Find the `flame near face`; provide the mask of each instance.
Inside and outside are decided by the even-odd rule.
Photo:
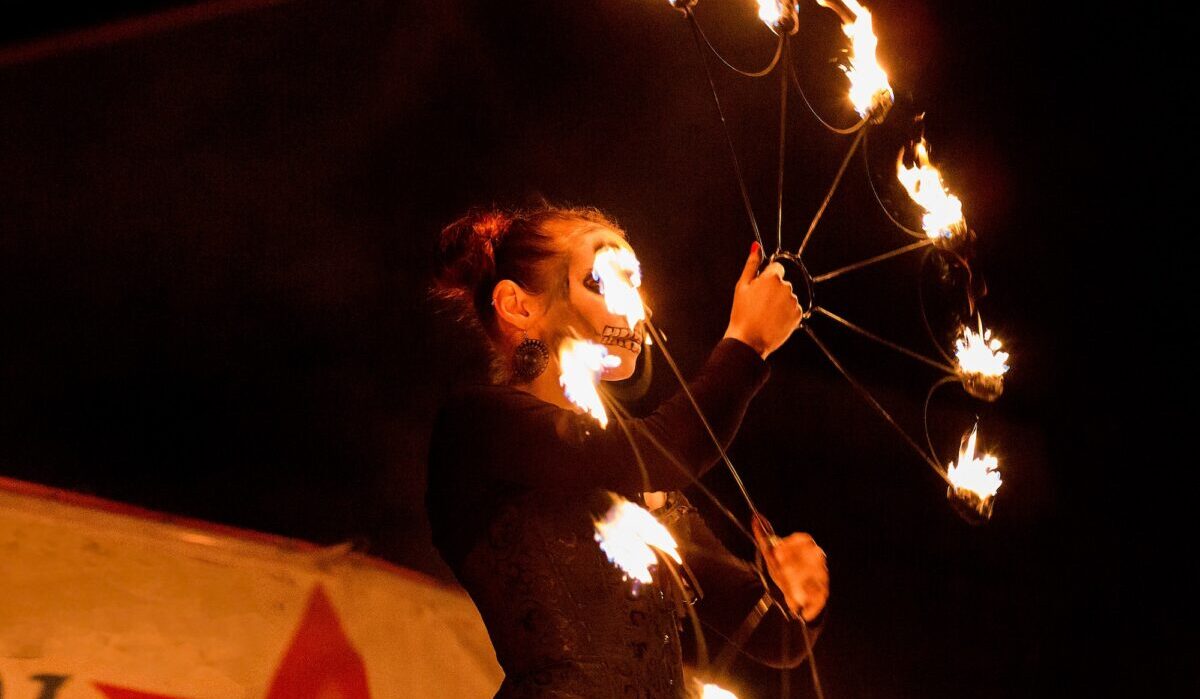
[[[995,495],[1002,483],[998,468],[998,460],[996,456],[984,454],[980,459],[975,456],[978,426],[975,426],[963,441],[957,463],[951,462],[947,470],[947,476],[954,488],[969,491],[985,501]]]
[[[588,341],[569,337],[564,339],[560,346],[558,359],[560,373],[559,382],[567,399],[585,411],[598,421],[603,429],[607,427],[608,417],[597,388],[601,376],[606,369],[613,368],[620,365],[620,359],[609,355],[605,347]]]
[[[631,578],[640,583],[650,583],[654,580],[650,568],[658,563],[655,549],[678,563],[682,563],[675,540],[667,529],[645,509],[619,496],[614,496],[614,503],[603,518],[595,521],[595,539],[611,562],[623,571],[626,579]]]
[[[853,18],[846,17],[842,11],[837,12],[843,19],[842,30],[852,43],[848,59],[848,66],[843,68],[851,84],[849,99],[861,117],[865,117],[879,109],[889,108],[895,98],[886,73],[878,63],[876,54],[878,42],[873,30],[872,16],[868,10],[855,0],[841,0],[842,4],[853,14]],[[837,10],[832,4],[818,1],[821,5]]]
[[[629,328],[633,329],[646,318],[644,305],[638,290],[641,284],[640,264],[632,249],[625,247],[604,247],[596,252],[592,268],[592,276],[599,284],[599,290],[604,299],[608,310],[625,318]]]
[[[701,690],[700,699],[739,699],[735,694],[715,684],[709,683],[701,685]]]
[[[912,200],[922,207],[925,212],[922,222],[923,229],[930,239],[947,238],[963,234],[967,231],[962,212],[962,202],[946,188],[942,181],[939,171],[931,165],[926,141],[923,137],[913,147],[916,165],[911,168],[904,166],[904,150],[902,149],[897,161],[897,177]]]

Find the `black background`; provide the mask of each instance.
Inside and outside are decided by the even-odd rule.
[[[454,384],[482,375],[481,349],[425,301],[432,248],[438,229],[473,205],[529,203],[535,197],[602,207],[627,229],[644,265],[646,295],[684,368],[697,367],[726,324],[730,291],[752,240],[703,73],[685,21],[662,0],[447,2],[126,3],[88,12],[43,11],[6,24],[0,72],[0,473],[149,507],[329,543],[351,539],[360,549],[443,578],[450,575],[431,548],[421,503],[428,429],[437,404]],[[1129,152],[1187,158],[1163,131],[1145,128],[1123,108],[1155,104],[1156,70],[1133,38],[1143,18],[1130,14],[1113,24],[1073,6],[883,0],[870,5],[898,105],[870,139],[869,158],[885,198],[912,226],[916,216],[888,174],[922,111],[934,155],[979,237],[977,270],[989,283],[982,311],[1013,354],[1005,396],[985,405],[948,386],[933,399],[930,434],[944,462],[977,415],[984,444],[1000,455],[1005,480],[990,524],[973,529],[951,512],[938,481],[800,334],[772,358],[773,378],[752,408],[731,455],[779,531],[808,530],[829,553],[834,595],[818,658],[828,697],[1057,696],[1073,688],[1098,694],[1195,694],[1190,588],[1189,400],[1192,388],[1187,300],[1186,226],[1159,224],[1166,183]],[[823,285],[820,302],[880,334],[932,354],[918,311],[919,254]],[[779,84],[715,74],[763,230],[772,231]],[[822,271],[906,243],[876,205],[857,157],[811,242],[810,266]],[[790,96],[784,240],[796,246],[849,141],[821,130],[793,91]],[[921,442],[921,401],[937,374],[815,318],[810,325]],[[812,102],[831,122],[852,123],[834,59],[843,44],[833,14],[805,5],[793,56]],[[744,67],[767,61],[773,42],[747,0],[702,0],[697,13],[714,42]],[[738,666],[743,696],[773,696],[774,672]],[[151,32],[135,19],[170,6],[186,11]],[[706,481],[737,508],[730,478],[716,469]],[[673,386],[659,360],[647,406]],[[795,673],[795,696],[811,693],[806,676]]]

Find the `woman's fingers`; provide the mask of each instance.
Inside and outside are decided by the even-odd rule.
[[[764,553],[769,573],[784,594],[790,607],[808,620],[816,618],[824,608],[829,596],[829,577],[824,553],[809,534],[797,533],[782,539],[777,539]]]
[[[754,280],[758,273],[758,268],[762,260],[762,252],[760,247],[756,241],[751,247],[750,253],[739,280],[739,284],[748,284]]]
[[[777,262],[770,263],[759,273],[758,268],[762,260],[762,252],[756,243],[752,247],[741,277],[735,290],[729,325],[725,336],[741,340],[756,350],[764,358],[784,343],[799,325],[803,314],[791,284],[784,279],[784,267]]]
[[[782,265],[777,262],[772,262],[767,266],[759,276],[763,277],[773,276],[783,281],[785,271]]]

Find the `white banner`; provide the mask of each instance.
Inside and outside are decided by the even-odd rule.
[[[0,477],[0,699],[245,699],[491,698],[503,678],[478,612],[463,592],[426,577],[338,547],[323,549],[306,543],[166,516]]]

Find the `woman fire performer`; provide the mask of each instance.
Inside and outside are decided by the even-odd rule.
[[[803,660],[802,643],[785,652],[780,643],[781,624],[799,640],[800,627],[776,606],[768,611],[763,582],[753,567],[728,553],[679,491],[715,464],[719,454],[682,390],[645,418],[626,420],[628,430],[604,428],[568,400],[557,376],[557,351],[564,338],[573,337],[602,344],[621,364],[605,369],[603,380],[628,379],[642,350],[645,328],[609,311],[591,271],[596,252],[606,247],[629,250],[623,230],[595,209],[544,207],[526,210],[473,212],[442,230],[433,287],[439,297],[460,304],[464,319],[484,330],[493,353],[493,384],[461,390],[444,405],[436,420],[430,449],[427,503],[435,544],[477,605],[506,676],[497,697],[686,697],[682,653],[693,645],[681,639],[679,586],[666,578],[637,588],[607,559],[595,540],[593,523],[613,502],[611,492],[644,504],[672,531],[700,594],[695,607],[711,649],[735,636],[742,652],[773,667],[794,667]],[[732,440],[749,402],[768,378],[766,358],[800,326],[801,310],[777,263],[758,273],[762,252],[755,244],[736,285],[728,330],[689,387],[714,431],[726,445]],[[829,589],[824,554],[806,533],[775,539],[756,521],[755,532],[770,574],[792,611],[811,621],[823,610]],[[746,618],[762,619],[747,640]]]

